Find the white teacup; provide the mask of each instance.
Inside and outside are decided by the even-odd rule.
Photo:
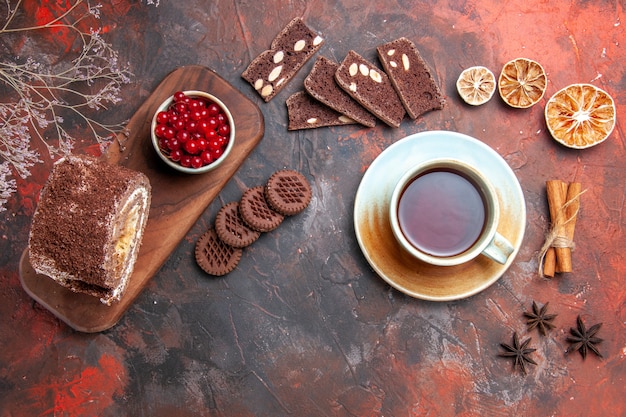
[[[455,266],[472,260],[481,254],[501,264],[505,264],[514,250],[510,242],[497,232],[500,211],[496,192],[490,183],[477,168],[456,159],[442,158],[427,161],[413,167],[402,176],[393,190],[390,205],[390,221],[392,230],[398,242],[408,253],[426,263],[439,266]]]

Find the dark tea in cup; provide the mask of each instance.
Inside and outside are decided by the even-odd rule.
[[[474,182],[458,171],[443,168],[430,170],[422,173],[409,182],[401,193],[397,209],[400,229],[408,241],[418,249],[433,256],[444,257],[457,255],[466,251],[477,242],[483,231],[486,217],[484,197]]]

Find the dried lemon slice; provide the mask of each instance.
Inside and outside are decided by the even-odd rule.
[[[475,66],[466,69],[461,73],[456,83],[457,90],[462,99],[468,104],[477,106],[485,103],[490,100],[494,93],[496,88],[496,82],[494,74],[487,68],[480,66]]]
[[[504,101],[511,106],[517,108],[527,108],[537,103],[543,96],[545,92],[547,83],[547,77],[543,68],[540,64],[532,60],[525,58],[517,58],[506,63],[501,72],[498,82],[498,89],[501,96]]]
[[[615,125],[616,115],[615,103],[610,95],[596,86],[588,84],[573,84],[555,93],[548,101],[545,108],[545,119],[549,130],[554,139],[567,147],[582,149],[596,145],[604,141],[611,133]]]

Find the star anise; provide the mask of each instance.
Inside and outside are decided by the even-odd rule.
[[[520,343],[517,333],[513,332],[513,341],[512,345],[501,343],[501,347],[505,349],[505,352],[501,353],[500,356],[514,359],[513,360],[513,370],[517,367],[526,375],[526,364],[531,364],[538,365],[529,355],[537,349],[527,347],[532,339],[529,338]]]
[[[599,357],[603,357],[596,346],[596,345],[604,340],[595,336],[603,324],[601,323],[596,324],[587,329],[580,316],[577,316],[577,328],[570,328],[571,336],[567,336],[567,341],[571,344],[566,351],[567,354],[573,351],[578,350],[583,358],[584,360],[586,357],[588,349]]]
[[[528,312],[524,312],[524,316],[527,317],[527,328],[529,332],[535,328],[537,328],[540,333],[545,336],[549,330],[556,327],[551,323],[558,314],[547,314],[548,302],[546,302],[540,309],[534,300],[532,306],[532,311]]]

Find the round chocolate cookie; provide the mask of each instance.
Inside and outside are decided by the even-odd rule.
[[[302,173],[291,170],[281,170],[274,173],[269,179],[265,187],[265,196],[269,206],[278,213],[288,216],[297,214],[304,210],[310,202],[312,197],[312,191],[310,185]]]
[[[224,243],[236,248],[243,248],[250,245],[260,237],[261,233],[248,227],[241,217],[239,210],[239,202],[231,202],[221,208],[217,214],[215,221],[215,229],[218,236]]]
[[[199,238],[196,244],[195,251],[195,257],[198,264],[207,274],[218,276],[224,275],[232,271],[237,265],[241,257],[243,252],[241,248],[235,248],[226,244],[219,239],[215,229],[209,229],[206,233]]]
[[[246,190],[243,195],[239,204],[240,215],[244,222],[251,228],[260,232],[268,232],[275,229],[282,223],[284,216],[269,207],[265,198],[264,186],[258,186]]]

